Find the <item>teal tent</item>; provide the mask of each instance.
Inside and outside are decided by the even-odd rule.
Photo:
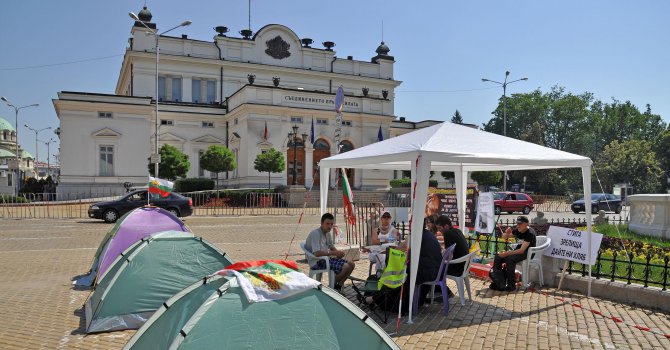
[[[400,349],[378,324],[347,299],[332,289],[323,286],[276,301],[249,303],[235,278],[215,276],[193,284],[166,301],[129,341],[123,349],[253,349],[257,350],[282,349]]]
[[[223,252],[207,241],[188,232],[174,231],[166,231],[151,235],[137,242],[119,255],[99,281],[93,293],[85,303],[86,332],[89,333],[138,328],[159,308],[162,303],[176,293],[198,280],[199,280],[233,263]]]

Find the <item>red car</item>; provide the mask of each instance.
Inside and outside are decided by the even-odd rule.
[[[494,195],[494,200],[495,214],[498,215],[502,212],[506,212],[510,214],[514,212],[521,212],[524,214],[529,214],[534,207],[533,199],[528,194],[517,192],[496,192]]]

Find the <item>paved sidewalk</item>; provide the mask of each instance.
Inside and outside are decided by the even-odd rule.
[[[457,298],[451,299],[449,317],[443,317],[441,304],[428,305],[422,308],[411,326],[403,319],[399,333],[394,339],[404,349],[499,349],[503,348],[530,349],[654,349],[670,348],[670,338],[634,328],[629,323],[670,335],[670,315],[597,299],[588,299],[581,295],[545,289],[546,295],[536,292],[501,293],[489,290],[483,282],[472,279],[473,302],[461,307]],[[0,349],[119,349],[135,331],[114,332],[85,336],[82,305],[91,291],[72,289],[71,278],[88,270],[94,253],[102,237],[113,226],[96,221],[82,220],[0,220],[0,321]],[[297,228],[297,217],[268,217],[187,218],[186,222],[193,232],[213,242],[237,260],[262,259],[283,259],[293,235],[297,232],[288,258],[298,260],[300,268],[307,269],[298,245],[312,228],[318,226],[318,216],[304,217],[302,226]],[[358,261],[355,276],[364,277],[368,269],[367,261]],[[395,332],[395,319],[383,327],[389,332]],[[624,321],[619,322],[594,313],[591,309]],[[343,290],[350,299],[355,300],[349,286]]]

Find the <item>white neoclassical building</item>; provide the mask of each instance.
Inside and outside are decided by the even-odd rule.
[[[394,90],[402,83],[394,79],[394,58],[389,55],[389,48],[382,41],[371,60],[355,60],[351,57],[337,57],[332,42],[324,42],[325,48],[312,47],[313,40],[300,37],[284,25],[270,24],[254,32],[243,30],[243,38],[227,36],[227,27],[217,27],[213,40],[198,40],[185,37],[159,36],[160,62],[158,68],[158,96],[156,96],[156,66],[155,39],[139,21],[134,23],[114,94],[61,91],[53,102],[60,121],[61,176],[58,190],[62,193],[89,192],[89,188],[120,188],[124,182],[144,183],[148,175],[148,157],[153,153],[156,118],[154,112],[156,97],[158,101],[158,143],[173,145],[189,156],[191,167],[187,177],[211,177],[199,165],[199,155],[211,145],[222,145],[232,150],[237,159],[238,169],[220,176],[222,187],[267,187],[267,173],[258,173],[252,165],[256,156],[272,147],[284,153],[287,171],[271,175],[272,185],[291,185],[294,164],[297,184],[307,186],[319,183],[315,172],[318,161],[335,153],[335,98],[338,87],[342,85],[345,95],[341,133],[341,152],[377,142],[380,127],[384,138],[398,135],[433,122],[411,123],[394,115]],[[394,173],[387,171],[357,170],[350,173],[353,188],[364,189],[387,188]],[[137,16],[152,28],[156,28],[146,7]],[[296,148],[288,137],[295,125],[298,129],[299,141]],[[314,143],[310,139],[313,123]]]
[[[16,160],[17,136],[15,127],[5,119],[0,116],[0,194],[15,194],[17,189]],[[18,145],[19,159],[19,168],[20,176],[30,177],[34,175],[34,157]]]

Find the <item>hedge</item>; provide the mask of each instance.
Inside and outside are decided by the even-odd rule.
[[[0,195],[0,203],[26,203],[30,202],[29,200],[23,197],[18,197],[11,195]]]
[[[409,178],[404,178],[400,179],[394,179],[390,181],[390,184],[392,188],[412,187],[411,186],[411,179]],[[437,180],[429,180],[429,187],[436,187],[439,185],[438,184]]]

